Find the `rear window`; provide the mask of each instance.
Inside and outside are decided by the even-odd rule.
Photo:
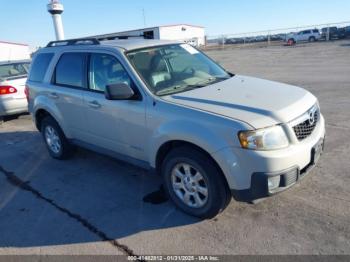
[[[0,79],[17,78],[22,76],[25,77],[27,76],[28,72],[27,64],[30,64],[28,63],[11,63],[7,64],[4,64],[0,65]]]
[[[31,70],[29,78],[30,81],[38,82],[42,82],[43,81],[48,67],[54,54],[52,53],[41,53],[43,54],[39,54],[35,57],[33,62],[31,66]]]
[[[85,59],[86,55],[83,53],[67,53],[62,55],[56,67],[55,74],[55,84],[65,86],[82,88],[84,85]]]

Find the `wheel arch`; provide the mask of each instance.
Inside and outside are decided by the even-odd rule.
[[[42,109],[38,109],[35,113],[35,123],[36,127],[40,132],[41,130],[41,125],[42,121],[45,117],[49,116],[53,118],[54,118],[47,110],[40,108]]]
[[[67,138],[67,130],[60,120],[60,118],[55,115],[52,111],[47,108],[43,107],[40,107],[35,110],[34,116],[36,128],[41,132],[41,124],[43,119],[48,116],[54,119],[57,123]]]
[[[229,185],[225,175],[222,169],[218,163],[208,151],[197,145],[193,143],[187,141],[181,140],[171,140],[162,144],[159,148],[156,154],[155,161],[155,165],[156,173],[161,176],[161,167],[164,160],[167,155],[168,154],[174,149],[180,147],[190,147],[202,153],[208,157],[213,163],[221,175],[228,189]]]

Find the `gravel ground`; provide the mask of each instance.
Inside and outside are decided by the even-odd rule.
[[[271,47],[209,51],[206,53],[234,73],[255,76],[301,86],[315,94],[320,99],[321,109],[327,121],[327,134],[326,149],[318,165],[308,177],[289,190],[255,205],[232,201],[229,207],[215,219],[202,221],[188,216],[177,210],[171,202],[149,203],[142,200],[145,196],[159,189],[160,179],[140,169],[114,159],[80,149],[71,160],[57,161],[49,158],[40,135],[35,129],[28,115],[13,119],[0,125],[0,254],[202,254],[350,254],[350,145],[348,136],[350,128],[350,41],[338,41],[331,43],[320,43],[300,45],[293,47]]]

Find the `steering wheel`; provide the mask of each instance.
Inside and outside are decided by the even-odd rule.
[[[195,69],[191,66],[187,66],[186,68],[181,71],[181,73],[186,73],[187,72],[193,75],[195,73]]]

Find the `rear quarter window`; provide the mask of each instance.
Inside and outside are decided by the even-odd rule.
[[[29,78],[30,81],[39,82],[43,82],[46,72],[51,61],[54,55],[53,53],[41,53],[43,54],[38,54],[34,59],[33,64],[32,62]]]

